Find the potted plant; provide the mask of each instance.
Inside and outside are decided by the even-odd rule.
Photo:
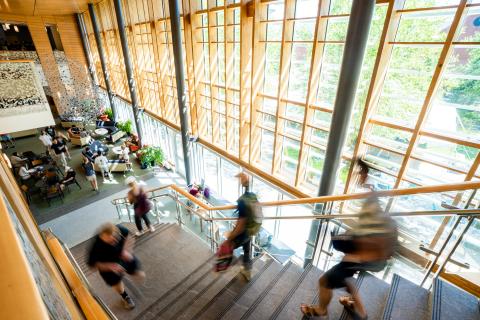
[[[128,135],[130,136],[132,132],[132,121],[130,120],[128,120],[124,122],[119,122],[117,125],[118,129],[122,130],[124,132]]]
[[[99,116],[99,119],[103,121],[109,121],[113,119],[113,112],[111,108],[106,108],[102,115]]]
[[[158,165],[162,165],[164,157],[163,151],[160,147],[146,146],[137,151],[137,157],[140,163],[142,169],[146,169],[146,168]]]

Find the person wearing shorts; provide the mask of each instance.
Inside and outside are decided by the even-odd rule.
[[[84,157],[82,165],[85,171],[86,178],[90,183],[92,187],[92,191],[98,191],[98,186],[97,182],[96,175],[93,164],[87,157]]]
[[[122,280],[124,275],[127,274],[134,276],[139,279],[143,280],[145,276],[144,272],[140,270],[140,261],[132,254],[133,240],[130,236],[128,229],[120,225],[115,225],[111,223],[106,223],[100,227],[100,229],[89,252],[88,263],[89,266],[98,270],[100,275],[107,285],[111,287],[122,297],[123,303],[126,309],[132,309],[136,306],[133,300],[126,291]]]

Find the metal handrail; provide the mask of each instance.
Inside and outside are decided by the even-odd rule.
[[[455,210],[433,210],[409,212],[389,212],[388,215],[392,217],[431,216],[480,216],[480,209],[457,209]],[[263,220],[334,220],[332,219],[345,220],[358,218],[360,214],[330,214],[326,215],[319,215],[297,216],[264,216]],[[188,209],[193,213],[205,221],[235,221],[239,218],[233,217],[215,218],[209,217],[196,210]],[[153,196],[149,198],[150,200],[163,197],[169,197],[179,203],[183,204],[184,203],[168,193]],[[123,200],[124,198],[112,200],[113,205],[129,204],[127,202],[115,202],[118,200]],[[236,206],[232,207],[236,209]]]
[[[480,181],[471,181],[459,183],[439,185],[387,190],[372,192],[366,192],[347,194],[295,199],[289,200],[283,200],[268,202],[259,202],[259,205],[264,206],[283,206],[288,205],[311,204],[311,205],[336,201],[343,201],[365,199],[373,196],[380,197],[402,196],[427,193],[432,193],[458,191],[463,191],[475,189],[480,189]],[[180,187],[174,184],[163,186],[146,191],[148,192],[153,192],[168,189],[170,189],[182,195],[203,209],[209,211],[218,211],[235,209],[237,205],[215,206],[204,203]],[[115,205],[118,200],[125,200],[127,197],[123,197],[112,200],[112,204]]]

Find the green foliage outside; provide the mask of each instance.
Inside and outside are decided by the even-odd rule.
[[[132,133],[132,121],[130,120],[128,120],[124,122],[118,122],[117,125],[118,129],[122,130],[123,131],[129,135]]]
[[[111,108],[107,108],[106,110],[105,108],[104,114],[107,115],[110,120],[113,120],[113,112]]]

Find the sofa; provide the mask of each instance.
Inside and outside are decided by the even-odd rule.
[[[109,160],[109,166],[110,172],[126,172],[128,168],[127,167],[127,163],[123,160]],[[100,168],[95,164],[94,165],[94,170],[97,172],[101,172]]]
[[[70,136],[69,134],[69,138],[71,141],[72,145],[76,145],[82,147],[86,145],[89,145],[92,140],[93,139],[89,136],[84,137],[74,136]]]
[[[121,130],[117,130],[117,131],[111,133],[107,136],[107,140],[113,143],[115,143],[120,139],[126,135],[126,133],[125,132]]]

